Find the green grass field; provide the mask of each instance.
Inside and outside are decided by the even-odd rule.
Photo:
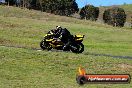
[[[128,74],[132,75],[132,30],[126,27],[120,28],[115,28],[111,26],[104,24],[71,18],[60,16],[56,16],[52,14],[44,13],[37,11],[31,11],[13,7],[8,7],[0,6],[0,88],[132,88],[132,83],[128,84],[90,84],[79,86],[76,82],[76,76],[78,67],[81,65],[85,68],[88,74]],[[85,46],[85,51],[81,54],[75,54],[71,52],[51,51],[37,51],[37,49],[40,49],[39,44],[46,32],[55,27],[56,25],[60,25],[69,29],[72,34],[84,34],[85,37],[83,42]]]

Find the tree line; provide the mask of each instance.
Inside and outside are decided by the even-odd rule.
[[[88,20],[95,21],[98,19],[99,13],[99,7],[96,7],[92,5],[86,5],[80,9],[80,12],[78,6],[78,5],[75,0],[5,0],[5,2],[9,5],[16,5],[18,7],[22,7],[30,9],[40,10],[44,12],[52,13],[56,15],[66,16],[70,16],[75,13],[79,13],[80,17],[80,19],[84,19]],[[103,16],[104,23],[106,23],[113,26],[123,27],[125,22],[126,22],[126,16],[125,12],[122,8],[114,7],[113,8],[107,9],[104,11]]]
[[[5,0],[5,3],[6,1],[8,5],[16,5],[18,7],[22,7],[30,9],[40,10],[46,12],[56,14],[56,15],[69,16],[72,14],[73,14],[79,11],[78,5],[77,4],[75,0]]]

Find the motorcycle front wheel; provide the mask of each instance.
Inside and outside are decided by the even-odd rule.
[[[40,45],[41,49],[46,50],[51,50],[52,48],[49,44],[42,40],[40,43]]]

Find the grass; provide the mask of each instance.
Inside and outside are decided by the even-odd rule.
[[[121,73],[131,73],[131,68],[126,67],[124,68],[120,67],[120,65],[125,64],[132,66],[131,65],[131,61],[129,61],[125,59],[119,59],[109,58],[101,56],[95,57],[90,55],[78,54],[69,53],[61,52],[47,52],[45,51],[41,52],[28,49],[20,49],[12,48],[0,47],[1,51],[2,51],[0,56],[4,56],[1,58],[0,69],[1,67],[0,73],[1,83],[0,81],[1,87],[7,88],[10,87],[15,88],[13,87],[31,88],[37,86],[35,87],[42,88],[60,88],[58,87],[67,88],[78,88],[79,86],[78,84],[77,86],[75,79],[77,71],[77,68],[80,64],[86,67],[87,72],[92,74],[99,74],[104,73],[108,74]],[[109,84],[110,85],[102,84],[95,85],[93,84],[85,85],[81,87],[88,87],[95,88],[97,87],[102,88],[106,87],[111,88],[117,87],[121,88],[131,88],[131,85],[129,84],[121,85],[123,84],[113,84],[115,85]]]
[[[123,8],[127,11],[128,11],[132,12],[131,8],[132,6],[132,4],[123,4],[125,5],[121,5],[119,6]]]
[[[36,11],[31,11],[18,8],[10,7],[6,7],[0,6],[0,88],[85,88],[125,88],[132,88],[132,83],[128,84],[91,84],[80,86],[77,84],[75,79],[76,77],[78,67],[81,65],[86,68],[87,73],[92,74],[128,74],[132,75],[132,60],[128,58],[123,57],[132,57],[132,38],[131,40],[132,34],[132,30],[126,27],[122,28],[115,28],[104,24],[93,22],[81,20],[73,19],[75,18],[62,17]],[[83,42],[85,46],[85,51],[81,54],[76,54],[69,52],[43,51],[38,51],[31,48],[39,49],[39,43],[43,37],[46,32],[50,29],[54,28],[57,25],[61,25],[69,29],[72,34],[86,34]],[[6,47],[8,46],[15,46],[13,47]],[[16,48],[18,47],[25,47],[23,48]]]

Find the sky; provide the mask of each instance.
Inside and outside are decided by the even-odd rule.
[[[80,8],[86,5],[86,4],[90,4],[96,6],[104,6],[117,5],[121,5],[125,3],[128,4],[132,4],[132,0],[76,0],[76,1],[78,4],[79,8]]]

